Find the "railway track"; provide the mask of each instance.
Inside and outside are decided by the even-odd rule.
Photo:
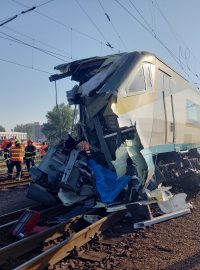
[[[29,269],[43,269],[47,266],[52,266],[88,242],[92,239],[97,237],[119,220],[122,219],[125,213],[124,210],[110,214],[106,213],[104,209],[97,209],[87,210],[78,206],[75,209],[70,207],[56,206],[55,208],[43,210],[41,212],[41,223],[50,224],[46,230],[32,235],[20,240],[15,239],[11,242],[6,239],[1,240],[0,257],[0,269],[14,269],[18,270]],[[11,214],[0,218],[0,224],[3,220],[8,222],[0,226],[0,235],[6,231],[8,233],[16,221],[17,220],[11,221],[11,216],[18,217],[22,212],[18,211]],[[50,221],[55,214],[63,213],[64,210],[68,217],[65,221],[51,225]],[[94,216],[98,215],[98,219],[93,224],[89,224],[84,217],[85,214]]]
[[[0,190],[6,189],[9,188],[22,186],[27,185],[30,183],[31,179],[29,178],[27,179],[22,179],[17,181],[15,180],[8,180],[0,182]]]
[[[66,207],[65,207],[62,205],[57,205],[49,208],[47,208],[44,206],[29,207],[18,210],[4,215],[0,216],[0,235],[8,234],[10,231],[10,230],[15,224],[19,218],[24,212],[24,211],[28,209],[38,211],[40,211],[41,216],[41,220],[40,221],[42,222],[49,219],[53,217],[57,214],[58,215],[63,213],[66,211]],[[1,247],[4,245],[2,241],[1,243]]]
[[[4,163],[0,163],[0,190],[6,189],[9,188],[21,186],[28,185],[30,183],[31,179],[31,178],[28,173],[24,164],[23,163],[22,170],[22,176],[21,180],[16,181],[14,178],[15,178],[15,170],[13,174],[13,179],[9,178],[8,179],[7,172],[7,168],[5,164]]]

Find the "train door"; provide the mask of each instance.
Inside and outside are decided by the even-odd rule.
[[[174,114],[173,97],[171,87],[171,76],[161,70],[159,70],[159,92],[160,92],[164,110],[164,127],[165,125],[164,138],[165,144],[174,144],[175,140],[175,123]]]

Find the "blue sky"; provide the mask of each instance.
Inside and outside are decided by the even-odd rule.
[[[46,121],[45,114],[55,106],[55,96],[54,83],[49,82],[49,75],[55,73],[54,66],[66,62],[87,57],[110,54],[120,51],[128,51],[143,50],[155,53],[193,83],[200,83],[196,74],[200,76],[200,41],[199,18],[200,0],[117,0],[91,0],[78,0],[83,9],[88,13],[90,20],[75,0],[56,0],[45,3],[49,0],[0,0],[0,24],[6,19],[18,14],[28,8],[46,3],[32,11],[19,16],[14,20],[0,27],[0,87],[1,91],[0,124],[8,130],[12,129],[16,124],[38,122],[42,123]],[[58,80],[58,103],[67,102],[65,91],[70,90],[74,83],[68,79]],[[46,51],[51,51],[58,59],[27,46],[14,42],[13,37],[30,45]],[[104,14],[102,7],[109,16],[117,34]],[[6,62],[2,60],[18,63],[30,67],[30,69]],[[105,45],[107,41],[114,47],[114,50]],[[40,72],[33,69],[39,69],[46,72]],[[153,35],[161,41],[159,43]]]

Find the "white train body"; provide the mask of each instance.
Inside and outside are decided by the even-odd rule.
[[[97,146],[103,152],[109,168],[114,164],[116,148],[108,138],[112,132],[117,132],[131,126],[135,127],[137,133],[141,144],[140,151],[145,160],[148,169],[147,184],[155,172],[155,158],[161,159],[162,154],[171,153],[177,153],[194,149],[198,150],[200,146],[200,93],[199,89],[193,87],[190,83],[174,70],[154,55],[146,52],[133,52],[116,55],[86,59],[55,67],[62,72],[62,78],[66,76],[72,76],[72,80],[79,81],[79,85],[68,94],[68,100],[73,104],[79,104],[80,110],[80,121],[84,127],[83,131],[85,138],[89,141],[91,145]],[[114,128],[109,119],[116,117],[117,121]],[[52,76],[51,80],[60,79]],[[98,137],[98,143],[94,137]],[[101,127],[98,127],[98,120]],[[96,134],[91,137],[91,133]]]

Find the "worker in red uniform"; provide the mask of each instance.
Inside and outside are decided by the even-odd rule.
[[[20,180],[21,176],[21,172],[22,170],[21,165],[23,161],[24,155],[24,147],[22,145],[20,140],[15,140],[15,142],[14,146],[11,147],[10,152],[10,159],[9,172],[8,176],[11,177],[12,177],[13,169],[15,165],[16,167],[16,172],[17,170],[16,176],[16,180]]]
[[[1,147],[1,148],[4,153],[4,149],[6,148],[8,141],[6,137],[7,136],[4,136]]]
[[[40,153],[41,157],[42,158],[45,156],[48,149],[48,143],[47,145],[44,141],[41,146],[41,155]]]

